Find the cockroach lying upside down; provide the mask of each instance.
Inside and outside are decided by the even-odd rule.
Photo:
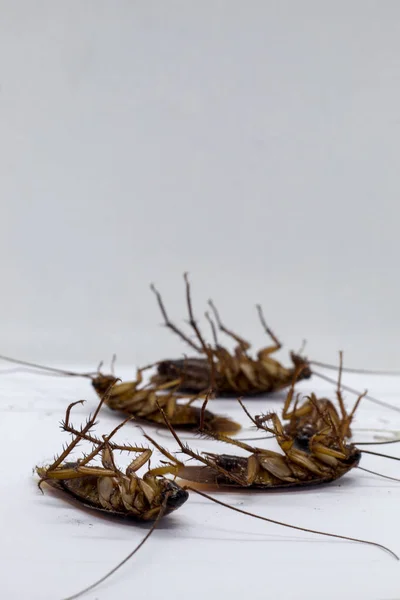
[[[157,384],[164,383],[178,377],[182,380],[179,389],[194,393],[208,388],[210,384],[210,366],[209,355],[210,351],[216,367],[215,384],[215,392],[219,395],[252,395],[277,391],[290,385],[296,372],[299,379],[308,379],[311,375],[311,370],[306,359],[295,353],[291,353],[293,368],[286,368],[270,356],[283,346],[266,324],[261,308],[257,306],[261,322],[267,334],[271,337],[273,344],[260,350],[255,360],[248,353],[251,345],[238,335],[224,326],[213,303],[209,302],[219,329],[236,341],[237,345],[233,354],[218,343],[216,327],[208,312],[206,316],[212,328],[214,340],[214,346],[207,345],[194,318],[191,299],[190,286],[187,274],[185,273],[186,294],[189,317],[189,322],[195,333],[198,343],[194,342],[169,320],[161,295],[152,284],[151,288],[155,294],[166,325],[197,352],[204,356],[172,360],[164,360],[158,363],[158,374],[153,377],[153,382]],[[301,365],[303,370],[298,371]]]
[[[145,521],[154,520],[160,515],[167,514],[179,508],[188,498],[188,493],[172,481],[161,476],[160,471],[155,476],[150,470],[141,477],[135,473],[148,462],[153,452],[149,449],[126,445],[115,445],[110,440],[129,419],[122,422],[108,435],[101,440],[90,434],[103,402],[107,399],[105,394],[93,415],[82,429],[77,430],[70,423],[70,413],[72,408],[83,401],[74,402],[67,408],[65,420],[62,424],[62,429],[74,435],[74,439],[50,466],[35,468],[40,478],[39,487],[44,482],[85,505],[91,508],[108,512],[115,515],[126,516]],[[74,448],[83,438],[94,445],[93,451],[82,459],[72,462],[66,460]],[[115,450],[139,454],[129,465],[124,473],[117,468],[113,454]],[[90,464],[97,455],[101,455],[102,467]]]
[[[282,348],[282,344],[267,325],[260,305],[257,305],[258,314],[264,330],[271,339],[273,344],[259,350],[255,359],[248,353],[252,345],[223,324],[214,303],[210,300],[209,305],[213,313],[215,322],[207,312],[206,317],[210,324],[214,342],[212,346],[207,344],[194,317],[192,305],[190,285],[187,273],[185,273],[186,299],[190,326],[194,332],[196,341],[194,341],[173,323],[169,318],[160,293],[152,284],[151,288],[155,295],[164,320],[164,324],[197,352],[198,356],[179,359],[163,360],[158,363],[157,374],[151,379],[155,385],[160,385],[179,378],[181,382],[177,390],[196,393],[209,388],[211,376],[210,355],[215,369],[215,393],[219,396],[249,396],[273,393],[288,387],[292,384],[294,378],[298,381],[309,379],[313,374],[333,384],[332,379],[311,369],[311,365],[333,368],[331,365],[308,360],[299,353],[290,352],[290,356],[293,366],[287,368],[271,356]],[[235,341],[237,345],[232,353],[221,345],[217,336],[217,328]],[[365,394],[367,400],[395,411],[400,409],[385,402]],[[358,396],[358,391],[343,385],[343,388]],[[354,372],[364,372],[357,369],[343,369]]]
[[[288,422],[284,426],[277,414],[272,412],[265,415],[252,417],[240,399],[239,402],[246,414],[257,428],[272,435],[279,445],[282,453],[249,445],[238,439],[233,439],[222,434],[204,432],[204,436],[236,446],[247,452],[249,456],[208,453],[199,454],[183,444],[167,417],[161,409],[166,423],[179,445],[183,453],[201,462],[203,466],[188,466],[176,461],[178,477],[184,480],[221,486],[229,486],[264,489],[295,488],[324,484],[337,480],[358,466],[363,452],[388,458],[399,459],[360,449],[354,444],[347,441],[351,434],[350,426],[360,402],[367,392],[360,394],[350,414],[346,411],[340,387],[340,379],[342,360],[341,356],[337,394],[341,415],[337,411],[332,401],[325,398],[320,400],[312,393],[300,407],[296,398],[293,410],[289,410],[294,397],[295,376],[287,396],[283,411],[283,418]],[[380,476],[386,476],[361,468]],[[395,478],[387,478],[399,481]]]
[[[346,410],[341,388],[341,381],[343,366],[343,352],[339,353],[340,358],[338,370],[338,379],[336,391],[336,397],[340,413],[339,413],[334,404],[329,398],[318,398],[313,391],[301,406],[298,406],[299,394],[294,401],[294,386],[298,376],[294,377],[291,387],[287,395],[282,412],[282,419],[287,422],[284,426],[284,433],[295,438],[297,447],[308,449],[310,439],[315,435],[322,431],[326,431],[327,425],[334,434],[339,436],[343,440],[352,438],[350,425],[361,400],[367,395],[366,391],[358,396],[356,403],[349,414]],[[294,403],[293,408],[290,407]]]
[[[164,427],[164,422],[158,408],[158,404],[162,406],[171,422],[178,430],[198,431],[202,419],[202,426],[205,430],[223,433],[234,434],[242,428],[239,424],[227,417],[217,415],[208,410],[202,412],[200,407],[193,406],[194,402],[204,395],[205,391],[190,396],[178,394],[177,390],[181,384],[181,379],[178,377],[162,383],[151,383],[143,386],[143,373],[154,366],[150,365],[137,370],[137,375],[135,380],[127,382],[122,382],[112,374],[107,375],[100,372],[101,364],[96,373],[78,373],[40,365],[3,356],[0,359],[41,370],[67,376],[88,378],[97,394],[100,398],[105,397],[105,403],[110,409],[132,416],[144,423],[156,424]],[[111,391],[106,394],[107,390]]]

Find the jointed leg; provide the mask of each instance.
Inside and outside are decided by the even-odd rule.
[[[266,355],[277,351],[282,348],[282,343],[278,339],[273,332],[267,325],[262,309],[261,305],[257,304],[256,306],[261,323],[265,331],[271,338],[274,343],[274,346],[269,347],[262,350],[262,353]]]
[[[248,342],[242,338],[237,334],[225,327],[221,321],[219,314],[212,300],[209,300],[209,304],[214,314],[214,316],[217,322],[218,328],[227,335],[234,339],[238,343],[240,350],[245,353],[249,350],[251,346],[249,342]]]
[[[245,406],[240,398],[238,398],[238,401],[245,413],[248,417],[258,429],[262,429],[268,433],[273,433],[271,434],[276,435],[275,429],[269,427],[264,424],[265,422],[270,420],[275,413],[269,413],[266,415],[261,415],[253,417]]]
[[[219,341],[218,340],[217,333],[215,325],[208,312],[206,312],[205,315],[206,318],[209,322],[211,327],[214,343],[214,345],[216,349],[220,347]]]
[[[188,277],[188,273],[184,273],[184,278],[186,286],[186,295],[190,326],[192,327],[201,345],[201,349],[200,351],[208,355],[209,351],[208,345],[206,343],[200,331],[194,318],[191,298],[190,285]]]
[[[339,361],[338,378],[336,395],[338,400],[339,405],[343,421],[344,420],[345,420],[347,416],[347,412],[344,405],[343,397],[341,391],[341,383],[343,363],[343,353],[341,350],[339,353]]]
[[[61,424],[62,430],[72,434],[78,437],[78,438],[87,440],[94,444],[98,445],[102,445],[103,443],[100,439],[95,436],[88,433],[84,433],[84,429],[80,430],[76,429],[70,422],[70,413],[72,408],[76,405],[85,402],[83,401],[71,403],[67,409],[65,421]],[[121,445],[110,443],[110,447],[114,450],[124,451],[131,452],[142,452],[143,448],[127,445]],[[133,418],[130,416],[117,426],[116,430],[110,434],[109,438],[120,428],[127,422]]]
[[[163,301],[161,295],[152,283],[151,286],[151,290],[155,293],[159,307],[163,316],[165,325],[187,343],[195,350],[200,353],[202,352],[202,348],[198,346],[187,336],[177,327],[169,320]]]
[[[219,472],[229,479],[236,482],[241,486],[246,486],[247,482],[246,480],[222,468],[217,465],[212,461],[192,450],[188,446],[183,444],[175,430],[172,426],[163,409],[158,405],[160,411],[163,417],[165,423],[181,449],[182,452],[192,458],[201,462],[214,470]]]
[[[348,416],[343,420],[341,433],[343,437],[349,436],[348,435],[349,431],[352,420],[361,400],[367,395],[367,390],[366,390],[361,394],[359,395],[352,410]]]
[[[288,412],[291,404],[293,400],[294,392],[295,385],[298,379],[299,374],[303,368],[297,368],[294,376],[292,382],[291,386],[287,394],[282,412],[282,418],[286,420],[290,419],[291,417],[295,415],[296,408],[290,413]],[[296,407],[297,405],[297,399],[296,401]],[[302,406],[300,409],[301,410]]]
[[[100,401],[92,417],[90,417],[87,423],[78,436],[77,435],[48,469],[52,470],[56,469],[66,458],[70,454],[73,449],[79,442],[82,438],[85,435],[92,429],[95,424],[96,419],[102,406],[105,401],[109,398],[110,392],[115,383],[110,385],[107,391],[100,400]],[[68,421],[72,407],[78,404],[83,404],[85,401],[77,401],[69,405],[66,412],[66,421]]]

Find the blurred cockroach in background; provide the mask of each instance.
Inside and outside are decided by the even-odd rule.
[[[193,406],[193,403],[204,395],[205,391],[192,396],[178,394],[177,389],[180,385],[179,377],[164,383],[143,385],[143,372],[150,369],[153,365],[138,369],[136,379],[132,381],[119,383],[114,374],[106,375],[101,373],[100,368],[94,373],[79,373],[40,365],[3,356],[0,356],[2,360],[61,375],[75,377],[82,377],[90,379],[93,387],[100,399],[110,387],[110,393],[106,396],[105,404],[111,409],[132,416],[144,423],[160,425],[164,428],[164,422],[157,406],[157,402],[164,408],[170,420],[177,429],[197,432],[200,424],[201,411],[200,407]],[[207,410],[203,417],[205,429],[222,433],[234,434],[240,430],[241,426],[230,418],[214,414]]]
[[[284,389],[292,384],[294,375],[299,382],[315,375],[331,383],[335,382],[328,377],[311,369],[311,365],[315,364],[322,367],[335,368],[331,365],[309,360],[302,356],[302,352],[289,354],[294,366],[287,368],[271,356],[282,348],[282,344],[266,323],[261,306],[257,305],[258,315],[264,330],[272,341],[272,345],[259,350],[255,358],[249,355],[250,343],[224,325],[213,302],[209,300],[209,305],[213,313],[215,322],[207,312],[206,317],[211,327],[214,343],[211,347],[204,339],[193,313],[190,285],[187,272],[184,276],[189,323],[195,334],[195,342],[170,320],[160,293],[152,283],[151,288],[155,295],[164,320],[164,325],[175,333],[193,349],[200,356],[161,360],[158,363],[157,374],[151,379],[156,386],[179,378],[181,382],[177,389],[191,393],[198,393],[210,387],[210,362],[208,358],[210,350],[216,369],[216,379],[215,392],[217,396],[252,396],[268,394]],[[235,341],[237,345],[232,353],[220,344],[217,334],[217,328]],[[398,412],[400,408],[367,395],[364,397],[372,402]],[[349,386],[342,385],[343,389],[357,395],[360,393]],[[387,372],[369,371],[375,373],[398,375],[398,372]],[[352,372],[359,372],[355,369],[347,369]],[[367,369],[359,371],[367,373]]]

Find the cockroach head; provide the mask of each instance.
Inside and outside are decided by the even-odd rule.
[[[309,362],[306,358],[299,355],[291,351],[290,356],[296,370],[302,368],[298,376],[298,380],[308,379],[312,376],[312,372],[310,367]]]
[[[187,500],[189,496],[188,492],[182,488],[174,482],[170,480],[162,478],[162,483],[163,488],[162,495],[164,498],[166,494],[168,494],[168,498],[166,506],[166,510],[168,513],[173,511],[177,509],[184,504]]]
[[[104,375],[100,374],[97,376],[92,378],[92,385],[98,394],[102,395],[104,394],[109,390],[110,386],[116,382],[117,378],[112,375]]]

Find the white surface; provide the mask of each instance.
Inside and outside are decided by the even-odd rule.
[[[2,285],[0,320],[1,352],[29,359],[94,362],[116,351],[122,363],[146,363],[163,354],[174,343],[158,329],[160,318],[147,284],[158,282],[176,319],[184,318],[182,271],[191,271],[198,315],[202,316],[207,298],[212,295],[229,323],[258,344],[264,343],[253,306],[262,302],[269,322],[289,347],[297,348],[306,336],[311,357],[335,360],[337,349],[344,348],[348,364],[398,368],[400,283],[398,276],[400,195],[400,2],[365,0],[240,1],[236,0],[102,1],[2,0],[0,28],[0,194],[2,205],[0,224],[0,266]],[[183,352],[177,341],[173,353]]]
[[[400,597],[400,564],[385,553],[370,546],[334,540],[282,528],[237,514],[193,495],[175,514],[166,518],[137,556],[104,584],[86,597],[93,600],[127,600],[134,598],[178,600],[226,597],[237,600],[250,596],[255,600],[305,598],[309,599],[396,600]],[[123,558],[143,537],[147,529],[100,517],[97,512],[81,510],[57,497],[46,488],[43,496],[37,488],[31,469],[37,464],[46,464],[69,438],[57,428],[68,403],[81,398],[87,398],[87,404],[75,408],[73,422],[78,425],[96,405],[96,395],[86,380],[48,377],[26,373],[1,373],[0,379],[2,424],[0,480],[1,560],[0,597],[9,600],[59,600],[96,580]],[[298,525],[378,541],[400,554],[398,519],[400,485],[356,470],[336,483],[316,489],[282,493],[220,493],[215,496],[236,506]],[[400,431],[400,413],[383,411],[366,401],[360,408],[354,438],[371,439],[373,434],[356,430],[363,427]],[[369,386],[371,393],[398,405],[399,382],[392,378],[362,378],[354,376],[344,380],[356,386]],[[399,463],[364,455],[361,465],[400,477]],[[212,404],[215,412],[226,412],[248,424],[236,402],[218,399]],[[105,408],[96,431],[100,434],[109,431],[119,420],[119,416]],[[283,405],[276,399],[246,401],[253,414]],[[120,435],[121,440],[136,442],[141,440],[140,430],[127,425]],[[301,389],[332,393],[331,387],[316,380],[300,384]],[[215,446],[211,441],[191,441],[192,446],[205,450]],[[380,450],[399,456],[400,448],[381,445]],[[117,368],[117,374],[127,378],[132,377],[133,369]],[[176,445],[162,436],[162,443],[175,450]],[[346,393],[347,402],[350,406],[355,399]],[[218,444],[220,453],[226,449]]]

